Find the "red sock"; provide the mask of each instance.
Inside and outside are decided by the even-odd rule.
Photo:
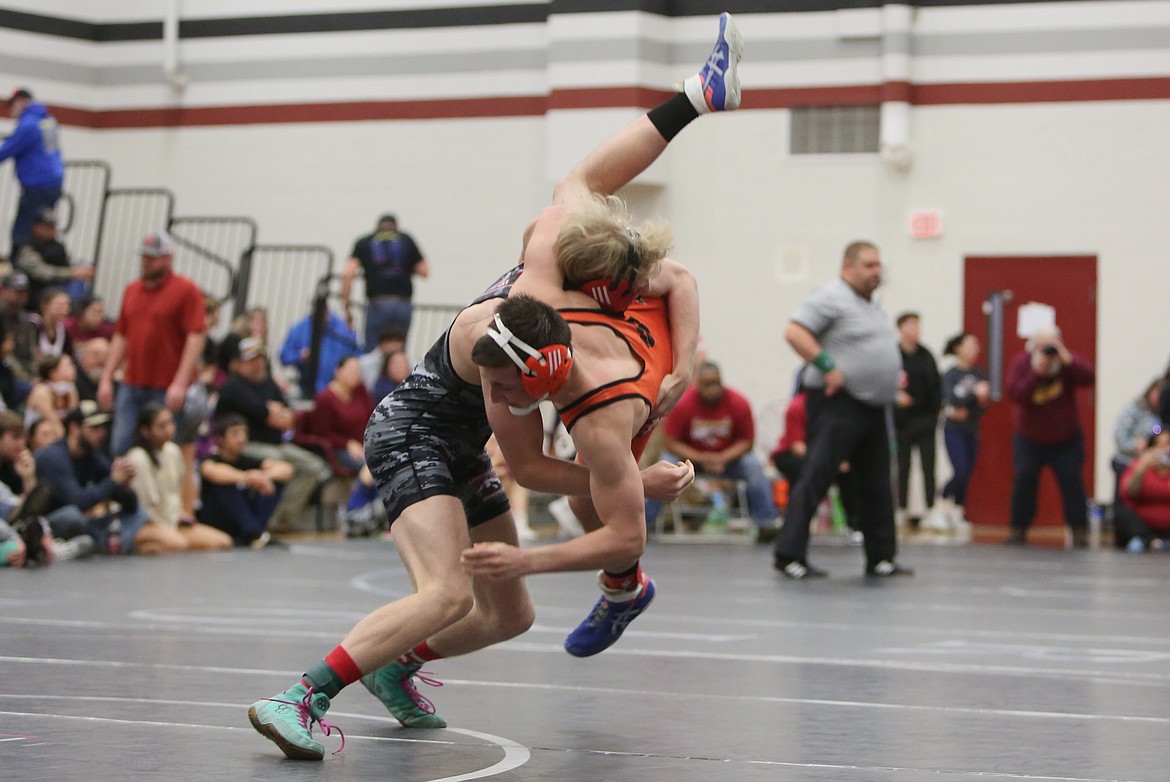
[[[343,686],[347,686],[361,678],[362,674],[349,654],[343,647],[339,645],[325,657],[324,661],[342,682]]]
[[[397,659],[398,663],[404,665],[420,665],[426,662],[444,658],[444,656],[436,652],[430,648],[425,640],[417,645],[412,649]]]

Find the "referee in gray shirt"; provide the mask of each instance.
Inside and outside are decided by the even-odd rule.
[[[809,522],[837,475],[841,463],[847,461],[857,490],[860,529],[864,535],[867,575],[878,577],[913,575],[911,570],[896,564],[896,535],[891,485],[890,440],[887,419],[896,396],[902,364],[896,332],[873,294],[881,283],[882,265],[879,251],[871,242],[855,241],[845,249],[841,277],[814,291],[793,315],[785,330],[785,339],[808,364],[803,374],[808,416],[808,450],[804,469],[792,490],[783,526],[774,543],[775,568],[790,580],[827,576],[826,572],[808,564]]]

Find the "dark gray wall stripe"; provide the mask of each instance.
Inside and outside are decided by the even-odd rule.
[[[546,4],[504,5],[410,10],[182,20],[179,34],[183,38],[207,38],[275,34],[339,32],[377,29],[458,27],[526,23],[543,23],[549,15],[625,11],[639,11],[671,17],[714,16],[726,9],[734,13],[784,13],[826,11],[850,8],[876,8],[884,4],[877,0],[691,0],[551,0]],[[0,8],[0,28],[99,42],[151,40],[162,38],[162,21],[95,23],[53,16],[27,13]],[[1011,0],[918,0],[906,4],[920,7],[1006,5],[1020,4]],[[1067,0],[1033,0],[1040,3],[1071,2]],[[1074,2],[1088,2],[1092,0],[1070,0]]]

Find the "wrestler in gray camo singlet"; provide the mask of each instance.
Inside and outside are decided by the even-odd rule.
[[[507,498],[484,447],[491,431],[487,420],[481,386],[467,383],[456,372],[449,358],[449,328],[414,368],[409,376],[377,405],[365,432],[366,460],[392,522],[409,506],[432,496],[456,496],[463,504],[470,528],[509,511]],[[506,298],[523,269],[517,265],[494,283],[469,306],[494,298]]]

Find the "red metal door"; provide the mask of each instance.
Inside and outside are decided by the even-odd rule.
[[[1017,336],[1017,309],[1031,300],[1052,306],[1066,347],[1096,365],[1096,256],[1032,257],[966,257],[964,279],[964,330],[977,335],[983,345],[982,366],[989,366],[988,320],[983,303],[996,291],[1010,291],[1010,300],[1005,304],[1002,343],[1004,371],[1024,348],[1024,341]],[[991,404],[982,422],[980,451],[968,494],[967,517],[978,526],[1006,526],[1009,520],[1009,503],[1012,474],[1011,443],[1013,404],[1005,397]],[[1085,436],[1087,456],[1083,475],[1092,498],[1095,444],[1095,389],[1081,390],[1078,402]],[[1063,526],[1059,495],[1050,471],[1046,470],[1042,479],[1036,526]]]

